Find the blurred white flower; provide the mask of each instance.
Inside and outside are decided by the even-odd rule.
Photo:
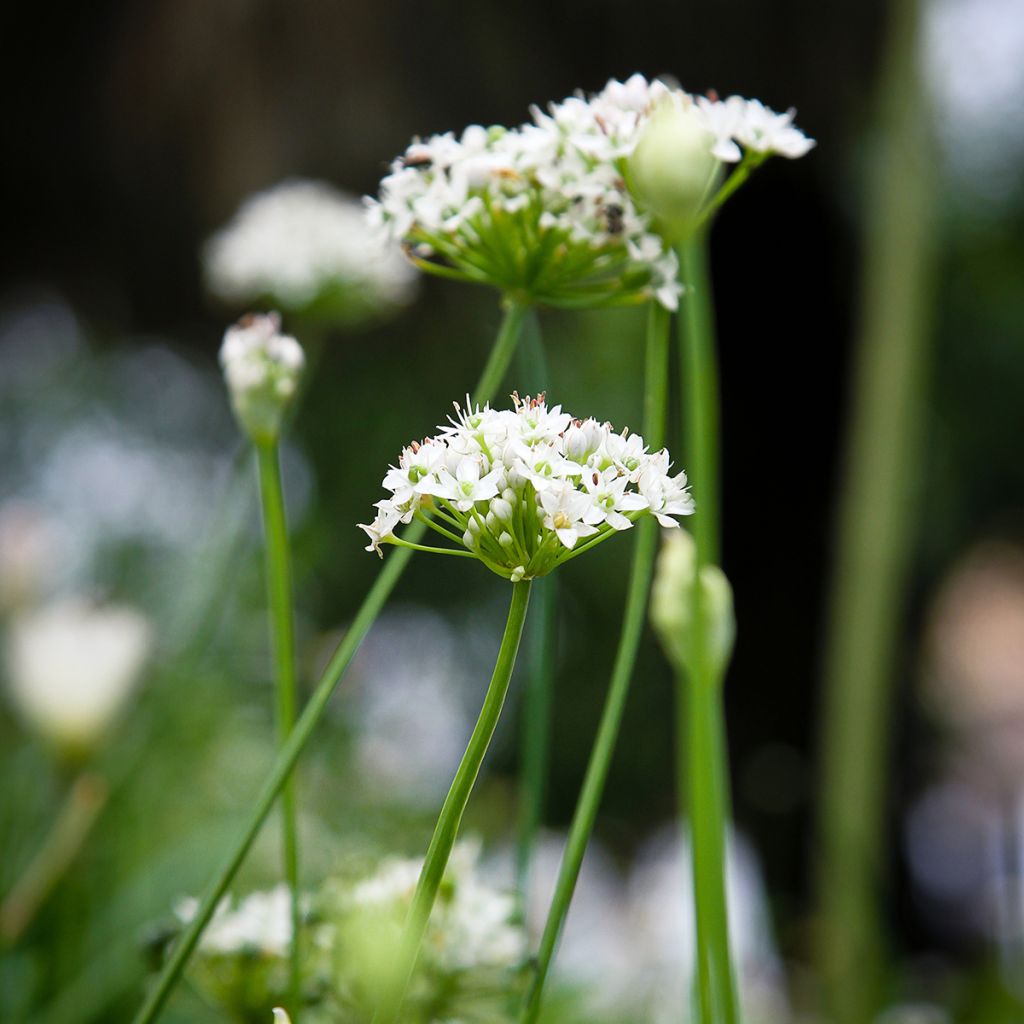
[[[480,843],[466,838],[455,845],[446,870],[443,892],[433,908],[421,956],[435,970],[456,972],[487,968],[516,968],[526,955],[526,933],[517,922],[517,902],[513,893],[487,883],[479,873]],[[351,903],[361,914],[368,913],[383,919],[403,921],[410,906],[423,863],[423,858],[387,860],[375,875],[356,885],[351,892]]]
[[[283,883],[269,890],[252,892],[234,906],[229,898],[223,899],[202,935],[199,946],[201,953],[229,955],[245,952],[252,952],[285,958],[289,953],[292,937],[291,899],[288,887]],[[194,918],[199,906],[199,901],[191,897],[180,900],[174,912],[182,924],[188,924]]]
[[[286,408],[294,397],[305,365],[303,350],[293,337],[282,334],[280,317],[276,313],[247,315],[226,331],[220,351],[220,358],[233,408],[242,428],[255,443],[265,443],[278,437]]]
[[[60,747],[77,751],[90,749],[100,738],[124,704],[135,685],[151,644],[152,630],[147,618],[129,607],[95,607],[83,600],[67,599],[13,618],[8,631],[7,660],[11,699],[26,724]]]
[[[284,182],[247,199],[231,222],[208,242],[205,252],[206,281],[210,291],[229,302],[244,304],[268,298],[289,311],[303,310],[319,300],[332,303],[327,312],[349,322],[408,303],[413,297],[417,274],[394,243],[368,225],[360,201],[321,182],[295,179]]]

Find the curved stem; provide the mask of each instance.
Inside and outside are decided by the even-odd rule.
[[[276,725],[278,748],[283,746],[294,726],[297,705],[292,579],[287,525],[280,471],[279,448],[276,442],[256,445],[265,540],[265,568],[275,674],[276,700]],[[295,780],[291,777],[284,786],[281,797],[282,821],[282,845],[285,877],[290,891],[292,934],[290,953],[290,978],[289,991],[294,1004],[298,993],[300,962],[300,903],[298,873],[299,856]]]
[[[701,1024],[733,1024],[737,1019],[737,998],[729,944],[725,862],[729,796],[722,680],[711,664],[701,576],[703,568],[717,562],[720,548],[718,379],[715,348],[713,311],[705,236],[696,236],[679,246],[681,278],[686,288],[680,323],[681,361],[686,438],[684,448],[697,507],[694,523],[696,562],[690,597],[693,628],[689,679],[677,680],[677,789],[681,816],[689,815],[696,932],[698,1018]]]
[[[390,555],[318,682],[314,691],[281,750],[256,798],[253,809],[243,829],[204,894],[194,917],[175,945],[157,980],[134,1019],[133,1024],[148,1024],[157,1018],[221,900],[238,871],[270,810],[321,718],[335,689],[365,636],[381,611],[412,555],[411,549],[400,549]],[[501,382],[516,347],[526,307],[515,302],[506,302],[503,320],[493,349],[472,397],[473,402],[482,403],[489,400]],[[426,527],[417,522],[406,533],[407,538],[415,542],[426,533]]]
[[[651,517],[645,517],[636,528],[637,535],[619,644],[602,715],[564,851],[554,894],[538,950],[536,971],[520,1017],[521,1024],[533,1024],[539,1015],[545,983],[571,901],[587,845],[593,829],[621,723],[643,627],[657,544],[656,521]],[[647,332],[644,438],[653,450],[664,443],[668,380],[667,370],[669,314],[655,302],[650,304]]]
[[[512,596],[506,626],[492,676],[479,717],[437,821],[409,911],[394,973],[395,987],[385,995],[385,1002],[374,1018],[379,1024],[390,1024],[397,1020],[416,962],[429,919],[451,852],[456,840],[463,815],[505,701],[524,625],[530,594],[530,581],[513,584]]]

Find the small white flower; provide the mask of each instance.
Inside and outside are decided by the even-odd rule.
[[[570,482],[564,481],[557,490],[546,490],[537,495],[544,513],[543,525],[554,533],[565,547],[572,550],[579,539],[597,534],[598,529],[585,521],[594,506],[594,499],[589,493],[577,491]]]
[[[8,632],[7,655],[10,695],[17,710],[27,724],[56,745],[74,751],[87,751],[95,745],[123,707],[136,684],[153,638],[149,621],[134,609],[116,606],[95,607],[82,600],[70,599],[13,618]]]
[[[221,902],[202,935],[199,948],[202,953],[226,955],[251,952],[281,957],[288,956],[293,934],[290,890],[283,883],[270,890],[253,892],[234,906],[228,897]],[[183,924],[189,923],[198,911],[199,901],[190,897],[180,901],[175,909],[176,915]]]
[[[220,358],[233,408],[240,425],[255,443],[265,443],[275,440],[279,434],[285,410],[294,396],[305,364],[302,348],[295,339],[280,332],[281,322],[277,313],[248,315],[227,330],[220,351]]]

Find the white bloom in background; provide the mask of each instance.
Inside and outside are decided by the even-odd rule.
[[[517,901],[513,893],[486,883],[479,872],[480,843],[471,839],[459,841],[454,848],[446,870],[442,896],[434,904],[422,948],[421,961],[430,972],[442,971],[454,973],[493,968],[514,969],[522,965],[527,949],[525,930],[517,922]],[[351,892],[350,902],[359,912],[388,920],[403,921],[411,903],[423,863],[423,858],[386,860],[376,874],[356,885]]]
[[[212,293],[231,303],[246,304],[268,299],[288,311],[304,311],[318,303],[324,316],[352,323],[407,304],[413,298],[417,275],[394,242],[367,224],[361,201],[322,182],[292,179],[248,198],[230,223],[207,243],[204,259],[207,286]]]
[[[85,751],[93,747],[113,721],[135,687],[151,644],[152,630],[148,620],[132,608],[115,606],[97,607],[78,599],[65,599],[36,611],[20,614],[11,621],[7,637],[7,671],[12,701],[23,720],[43,737],[66,750]]]
[[[279,1007],[275,1007],[272,1012],[273,1014],[273,1024],[292,1024],[289,1016],[285,1010]]]
[[[279,434],[285,410],[295,396],[305,363],[302,348],[294,338],[280,333],[281,321],[277,314],[249,314],[226,331],[219,356],[234,411],[242,428],[254,442],[260,444],[275,441]]]
[[[403,544],[393,531],[419,517],[450,543],[442,552],[475,555],[492,571],[514,581],[541,576],[610,535],[629,528],[639,517],[653,513],[665,527],[677,527],[676,518],[694,513],[684,473],[672,474],[668,450],[649,453],[642,437],[592,420],[575,420],[559,406],[548,407],[544,396],[522,398],[513,394],[514,409],[461,408],[437,436],[403,449],[398,466],[391,466],[382,484],[392,495],[376,503],[377,515],[373,523],[360,525],[371,541],[366,549],[381,554],[382,543]],[[461,548],[449,545],[461,538]]]
[[[199,947],[202,953],[217,955],[231,955],[246,952],[256,953],[283,958],[288,955],[292,939],[291,897],[287,886],[283,883],[269,890],[253,892],[233,906],[229,897],[221,902],[201,937]],[[199,906],[199,901],[190,897],[180,901],[174,911],[182,924],[188,924],[194,918]]]

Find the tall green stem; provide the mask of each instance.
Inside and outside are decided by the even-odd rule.
[[[279,749],[284,745],[295,724],[297,698],[292,579],[288,533],[281,478],[278,442],[256,445],[265,541],[265,566],[270,626],[275,669],[277,742]],[[290,891],[292,930],[290,965],[290,995],[294,1004],[298,993],[300,962],[300,902],[298,872],[299,858],[295,781],[293,776],[285,783],[281,797],[282,823],[282,844],[285,878]]]
[[[721,674],[714,669],[709,651],[707,614],[700,582],[702,568],[718,562],[720,546],[718,379],[712,297],[705,235],[698,235],[679,246],[681,277],[687,290],[681,303],[680,334],[686,463],[697,505],[694,523],[696,570],[690,596],[693,626],[689,679],[680,679],[677,688],[677,744],[685,749],[677,758],[677,787],[682,815],[689,815],[697,950],[697,1001],[700,1024],[733,1024],[737,1019],[737,1004],[729,941],[725,880],[726,824],[729,815],[728,776]]]
[[[397,1020],[414,969],[428,921],[456,839],[464,812],[495,729],[506,697],[522,633],[529,601],[531,581],[514,583],[506,626],[492,676],[479,717],[437,821],[409,911],[394,973],[395,987],[385,995],[385,1001],[374,1019],[381,1024],[390,1024]]]
[[[282,789],[321,718],[336,687],[368,631],[378,616],[411,557],[412,549],[398,549],[391,553],[322,675],[282,749],[278,753],[270,772],[256,798],[253,809],[241,833],[205,892],[194,917],[175,945],[168,960],[134,1020],[134,1024],[148,1024],[156,1019],[180,977],[205,928],[244,860],[277,796]],[[527,308],[519,303],[506,302],[504,316],[494,346],[472,397],[475,402],[484,402],[491,398],[503,379],[515,350]],[[427,529],[422,523],[415,523],[404,533],[407,539],[414,541],[422,537]]]
[[[557,641],[558,575],[552,574],[534,582],[532,598],[531,626],[525,638],[527,677],[521,722],[521,796],[517,869],[517,887],[521,896],[527,892],[529,870],[537,835],[542,821],[547,788],[551,718]],[[536,314],[532,312],[525,323],[518,355],[517,376],[523,388],[535,395],[546,390],[551,380]]]
[[[862,315],[854,376],[845,470],[842,480],[824,670],[825,695],[821,750],[819,902],[823,929],[816,950],[830,1018],[840,1024],[861,1024],[874,1019],[881,1001],[883,958],[878,912],[882,879],[882,850],[894,659],[912,551],[915,469],[920,463],[920,430],[930,328],[929,300],[934,270],[932,212],[934,204],[933,149],[928,133],[929,118],[917,64],[918,11],[914,0],[903,0],[895,6],[882,77],[878,85],[879,119],[878,146],[867,186]]]
[[[646,614],[646,609],[657,545],[656,521],[645,516],[636,527],[637,534],[620,639],[604,709],[567,840],[552,902],[538,950],[536,971],[520,1017],[521,1024],[531,1024],[537,1020],[540,1011],[545,983],[571,901],[587,845],[592,833],[621,723]],[[644,438],[653,450],[664,443],[668,385],[667,371],[669,314],[656,303],[651,303],[647,328]]]

